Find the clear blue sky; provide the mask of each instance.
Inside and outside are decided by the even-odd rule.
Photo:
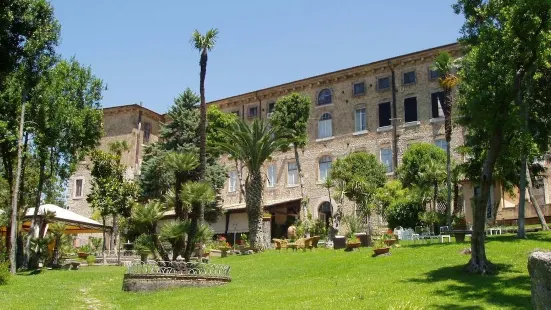
[[[412,1],[402,0],[368,1],[285,0],[271,1],[174,1],[162,0],[152,1],[138,0],[130,1],[96,0],[90,1],[52,0],[56,15],[62,26],[62,41],[58,50],[64,57],[75,56],[81,63],[91,66],[95,74],[106,82],[109,88],[104,94],[103,107],[141,102],[147,107],[163,114],[172,103],[175,96],[189,87],[198,93],[199,86],[199,55],[188,42],[191,34],[197,27],[202,33],[215,26],[220,32],[216,47],[209,55],[206,83],[206,99],[210,101],[312,76],[453,42],[458,38],[463,17],[455,15],[450,7],[456,0],[434,0]]]

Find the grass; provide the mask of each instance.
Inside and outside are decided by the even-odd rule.
[[[84,267],[78,271],[46,271],[37,275],[21,274],[13,278],[8,286],[0,286],[1,309],[178,309],[410,309],[522,309],[531,307],[530,294],[530,281],[526,266],[529,253],[535,249],[551,249],[551,233],[530,233],[527,240],[518,240],[512,235],[493,236],[488,239],[487,256],[502,269],[498,276],[476,276],[463,274],[462,269],[470,257],[458,253],[469,244],[439,244],[415,245],[393,249],[390,256],[373,258],[371,249],[349,252],[320,249],[309,252],[282,252],[270,251],[260,254],[216,259],[214,263],[226,263],[232,266],[232,283],[221,287],[205,288],[186,288],[147,293],[131,293],[121,291],[123,267]]]

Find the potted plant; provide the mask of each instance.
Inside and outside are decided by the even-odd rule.
[[[361,245],[361,241],[355,236],[350,236],[347,240],[346,245],[346,249],[348,250],[352,250],[359,247]]]
[[[467,225],[465,217],[463,214],[458,214],[454,216],[452,223],[453,230],[455,230],[458,232],[454,232],[456,242],[464,242],[465,240],[465,236],[467,232]]]
[[[225,252],[231,249],[231,245],[227,242],[225,237],[224,236],[220,236],[218,239],[218,249],[223,252]]]
[[[386,233],[383,234],[381,238],[386,245],[390,247],[396,243],[396,240],[392,230],[389,229]]]
[[[250,250],[250,246],[248,240],[248,238],[246,234],[242,233],[241,235],[240,233],[240,240],[238,246],[239,250],[242,254],[247,251]]]
[[[381,238],[375,242],[374,247],[374,252],[375,256],[376,256],[387,253],[390,251],[390,247],[386,245],[383,238]]]
[[[91,245],[89,244],[85,244],[79,248],[78,254],[78,258],[80,258],[85,260],[92,251]]]
[[[151,249],[153,248],[153,241],[151,237],[147,235],[143,234],[139,236],[138,236],[135,241],[135,249],[140,256],[142,262],[146,262],[149,255],[150,254],[152,253]]]

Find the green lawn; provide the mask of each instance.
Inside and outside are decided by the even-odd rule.
[[[38,275],[18,275],[6,286],[0,287],[0,308],[5,309],[168,309],[280,309],[441,309],[520,309],[530,308],[530,281],[526,266],[529,253],[534,249],[551,249],[551,233],[532,233],[527,240],[516,240],[513,235],[507,235],[490,237],[487,246],[487,255],[495,263],[500,265],[502,272],[496,276],[475,276],[463,274],[462,267],[470,257],[458,253],[468,244],[435,244],[410,246],[393,249],[391,256],[372,258],[372,249],[363,249],[357,252],[348,252],[319,249],[312,252],[282,252],[270,251],[261,254],[217,259],[215,263],[226,263],[232,266],[232,282],[226,286],[210,288],[187,288],[149,293],[130,293],[121,291],[123,267],[84,267],[78,271],[47,271]]]

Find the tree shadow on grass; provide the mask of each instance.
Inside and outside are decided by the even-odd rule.
[[[531,308],[531,302],[530,295],[522,292],[530,292],[530,277],[526,274],[511,269],[512,265],[497,264],[498,269],[501,273],[518,274],[511,277],[480,275],[467,274],[464,270],[464,265],[445,267],[427,272],[422,278],[413,278],[405,281],[415,283],[433,284],[436,288],[434,292],[435,295],[450,297],[457,300],[479,300],[498,307],[513,308]],[[439,304],[434,306],[438,308],[453,309],[483,309],[483,306],[461,306],[457,304],[449,304],[445,305]],[[505,287],[515,291],[504,292]],[[443,283],[450,280],[455,283]]]
[[[521,242],[527,240],[550,242],[551,242],[551,234],[547,233],[538,232],[536,233],[527,233],[526,235],[526,239],[521,239],[517,238],[516,234],[511,234],[497,235],[491,236],[486,238],[487,242],[497,241],[500,242]]]

